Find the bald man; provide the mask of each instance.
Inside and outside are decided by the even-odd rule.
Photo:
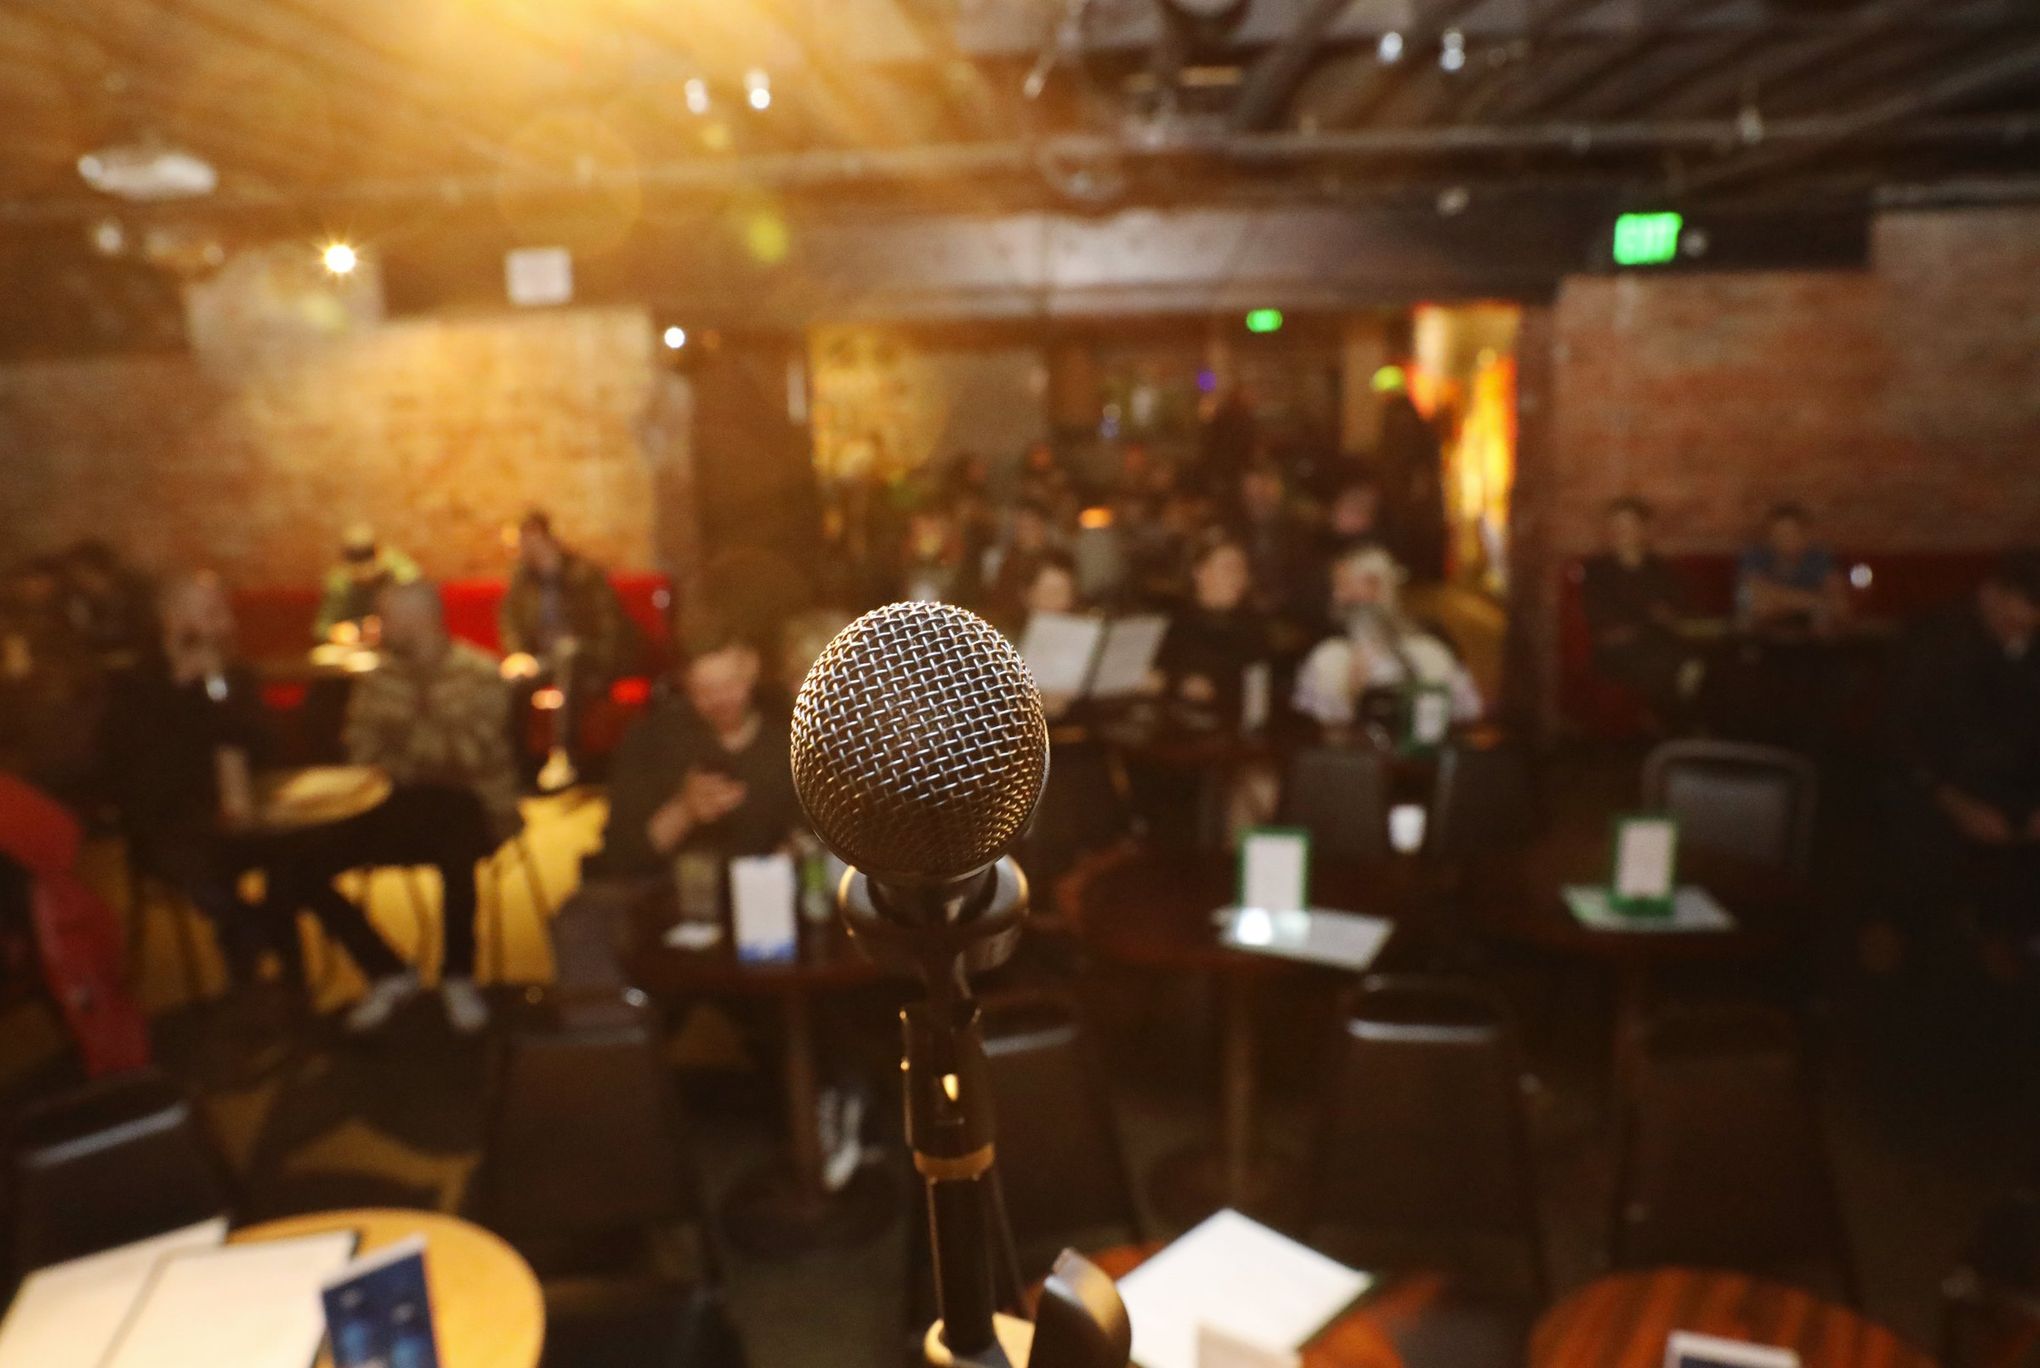
[[[489,1011],[473,981],[475,960],[476,864],[518,831],[517,782],[507,736],[508,694],[493,657],[448,635],[437,588],[421,581],[386,588],[379,601],[384,662],[358,682],[350,699],[344,735],[351,760],[387,771],[396,786],[384,805],[338,829],[296,865],[283,897],[312,909],[358,963],[370,985],[347,1019],[348,1028],[361,1033],[381,1026],[404,1001],[419,991],[419,979],[330,880],[342,870],[374,865],[433,864],[442,876],[444,890],[442,995],[449,1022],[463,1035],[482,1030]]]

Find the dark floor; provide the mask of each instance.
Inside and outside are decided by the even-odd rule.
[[[1878,894],[1868,827],[1847,782],[1831,783],[1824,887],[1836,919],[1812,1027],[1822,1061],[1831,1147],[1870,1314],[1921,1343],[1932,1343],[1938,1283],[1984,1205],[2033,1172],[2036,1111],[2036,991],[1992,982],[1957,956],[1930,972],[1915,961],[1891,976],[1869,977],[1855,969],[1853,924]],[[216,1018],[170,1007],[156,991],[163,1057],[205,1092],[211,1116],[247,1181],[249,1215],[376,1202],[460,1209],[479,1138],[484,1045],[454,1040],[424,1002],[370,1045],[338,1040],[327,1023],[268,1053],[264,1078],[246,1077],[247,1053]],[[1501,959],[1493,971],[1525,1016],[1536,1075],[1535,1137],[1553,1269],[1561,1292],[1596,1273],[1608,1217],[1612,1135],[1605,1095],[1609,999],[1586,978],[1555,991],[1544,967]],[[733,1255],[730,1282],[734,1308],[759,1367],[898,1365],[905,1263],[903,1221],[867,1243],[775,1262]],[[1213,1013],[1202,984],[1094,971],[1080,985],[1102,1032],[1119,1117],[1138,1174],[1173,1146],[1212,1136]],[[748,1060],[741,1031],[697,1013],[678,1028],[674,1044],[712,1193],[777,1150],[781,1134],[771,1073]],[[1265,1003],[1262,1144],[1277,1159],[1301,1155],[1312,1102],[1304,1051],[1314,997]],[[1552,772],[1555,820],[1599,822],[1625,802],[1634,756],[1606,754],[1568,758]],[[16,1096],[62,1075],[49,1026],[31,1011],[0,1019],[0,1061],[11,1061]],[[555,884],[599,823],[599,803],[539,805],[532,815]],[[531,917],[512,906],[507,925],[513,978],[542,979],[550,964]],[[845,1029],[869,1058],[890,1056],[893,1027],[880,994]],[[341,975],[326,990],[329,1004],[351,991]],[[378,915],[406,916],[381,898]]]

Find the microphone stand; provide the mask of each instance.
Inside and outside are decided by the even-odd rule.
[[[1125,1368],[1130,1359],[1130,1326],[1110,1278],[1071,1250],[1063,1252],[1045,1286],[1033,1326],[996,1314],[994,1238],[1013,1301],[1019,1294],[997,1174],[993,1116],[978,1004],[971,991],[969,975],[1002,965],[1016,947],[1028,907],[1027,882],[1009,857],[964,879],[938,884],[875,883],[854,869],[846,873],[837,898],[846,926],[864,953],[882,967],[917,975],[928,997],[902,1010],[907,1141],[926,1188],[939,1317],[923,1341],[927,1361],[938,1368]]]

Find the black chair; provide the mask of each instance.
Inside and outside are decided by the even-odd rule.
[[[1791,751],[1760,745],[1700,739],[1667,742],[1654,749],[1645,760],[1642,775],[1643,798],[1646,805],[1669,813],[1679,819],[1681,847],[1725,856],[1802,873],[1809,865],[1818,791],[1817,773],[1811,761]]]
[[[1020,1291],[1045,1276],[1062,1248],[1092,1249],[1102,1245],[1145,1242],[1147,1236],[1103,1076],[1074,1001],[1055,992],[1019,992],[985,999],[983,1029],[997,1135],[997,1171],[1012,1244],[1005,1250],[999,1285],[1004,1302],[1017,1301]],[[906,1325],[913,1346],[936,1312],[923,1185],[918,1178],[909,1185]]]
[[[233,1204],[224,1168],[191,1100],[173,1081],[149,1068],[98,1081],[26,1109],[17,1117],[10,1142],[15,1219],[11,1247],[17,1270],[24,1272],[228,1214]]]
[[[1945,1368],[2033,1368],[2040,1363],[2040,1194],[2029,1191],[2013,1195],[1987,1213],[1954,1271],[1944,1281],[1941,1361]]]
[[[1035,994],[987,1001],[984,1018],[985,1046],[998,1129],[998,1167],[1022,1282],[1041,1278],[1064,1246],[1091,1247],[1105,1240],[1137,1243],[1145,1238],[1133,1185],[1102,1074],[1074,1003],[1058,994]]]
[[[1533,1311],[1547,1296],[1549,1284],[1524,1107],[1526,1083],[1511,1015],[1493,994],[1470,982],[1442,977],[1374,975],[1363,981],[1342,1012],[1342,1039],[1324,1100],[1308,1207],[1299,1229],[1305,1240],[1354,1263],[1394,1273],[1440,1272],[1448,1276],[1443,1290],[1397,1330],[1397,1348],[1408,1367],[1520,1363]]]
[[[1855,1273],[1809,1078],[1792,1020],[1777,1010],[1754,1005],[1720,1004],[1666,1010],[1642,1032],[1625,1107],[1611,1254],[1619,1266],[1682,1264],[1723,1267],[1833,1289],[1855,1300]]]
[[[1282,822],[1309,830],[1314,855],[1357,861],[1383,859],[1390,853],[1387,816],[1391,800],[1391,775],[1388,755],[1371,745],[1348,747],[1318,747],[1301,750],[1293,756],[1284,777],[1279,811]]]
[[[673,1083],[659,1049],[654,1016],[635,993],[577,997],[542,996],[527,1004],[505,1031],[484,1150],[474,1189],[476,1216],[515,1245],[538,1272],[546,1296],[548,1325],[545,1366],[567,1368],[630,1363],[665,1368],[730,1368],[744,1361],[742,1347],[721,1306],[721,1267]]]
[[[1534,834],[1537,822],[1537,805],[1531,760],[1521,745],[1509,742],[1477,744],[1459,739],[1447,744],[1439,755],[1432,814],[1426,830],[1424,852],[1426,859],[1454,868],[1483,857],[1521,845]]]

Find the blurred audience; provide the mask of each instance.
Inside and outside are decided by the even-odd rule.
[[[517,776],[505,728],[510,698],[493,657],[448,635],[439,591],[426,581],[388,585],[373,608],[380,614],[383,647],[377,668],[356,682],[348,706],[344,739],[351,762],[383,769],[395,785],[388,799],[364,815],[317,833],[280,867],[272,901],[286,909],[309,907],[370,980],[368,990],[346,1019],[350,1031],[373,1031],[420,988],[418,977],[330,881],[343,871],[362,867],[430,865],[443,882],[441,992],[449,1024],[465,1035],[485,1027],[490,1014],[473,980],[476,960],[477,864],[522,829]]]
[[[318,640],[350,645],[366,640],[373,644],[374,634],[371,626],[381,594],[390,587],[415,581],[421,576],[417,564],[399,549],[380,542],[373,528],[363,522],[350,525],[343,533],[339,562],[326,573],[321,601],[314,625],[314,635]]]
[[[513,684],[516,719],[540,690],[549,690],[552,735],[546,760],[536,779],[541,791],[555,791],[577,782],[578,725],[586,703],[606,689],[625,664],[631,628],[605,570],[569,548],[556,536],[548,514],[534,510],[523,517],[515,532],[516,563],[499,611],[499,631],[504,657],[500,670]]]
[[[682,852],[703,852],[720,859],[781,850],[803,822],[791,783],[788,720],[783,712],[766,713],[760,701],[761,653],[752,645],[712,622],[699,622],[684,636],[673,676],[676,691],[663,691],[623,738],[613,758],[610,780],[610,814],[598,866],[610,874],[657,874]]]
[[[1845,622],[1848,610],[1846,587],[1831,553],[1812,539],[1811,515],[1801,504],[1785,503],[1773,507],[1766,515],[1758,542],[1744,551],[1738,564],[1737,617],[1746,629],[1760,635],[1792,638],[1827,634]]]
[[[1212,531],[1198,549],[1191,570],[1192,600],[1172,618],[1156,657],[1159,689],[1174,713],[1192,725],[1207,728],[1242,724],[1249,669],[1268,670],[1273,657],[1265,619],[1250,604],[1254,576],[1245,546],[1228,534]]]
[[[1294,705],[1298,712],[1328,728],[1348,728],[1374,711],[1366,706],[1370,693],[1395,697],[1414,687],[1435,687],[1448,691],[1453,721],[1468,722],[1480,716],[1483,702],[1469,672],[1449,644],[1404,616],[1398,603],[1403,570],[1379,547],[1364,547],[1341,556],[1332,574],[1332,609],[1340,632],[1317,645],[1304,661],[1296,681]]]
[[[1604,521],[1606,550],[1587,559],[1582,568],[1582,602],[1592,640],[1596,668],[1636,691],[1662,724],[1675,725],[1685,716],[1705,676],[1701,655],[1687,647],[1677,630],[1685,611],[1683,585],[1652,544],[1653,509],[1640,498],[1624,497],[1609,504]]]

